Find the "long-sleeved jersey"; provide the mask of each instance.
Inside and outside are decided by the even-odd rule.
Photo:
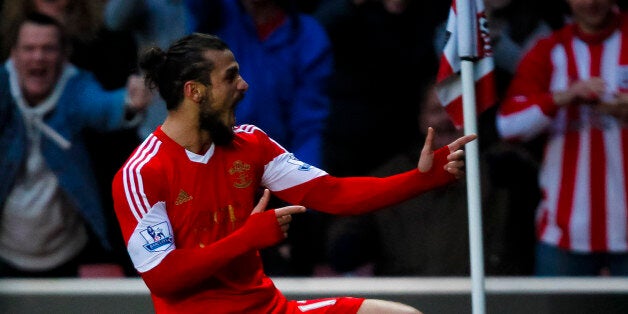
[[[452,181],[453,177],[443,169],[449,149],[445,147],[435,152],[435,162],[430,172],[422,173],[416,169],[387,178],[336,178],[317,168],[301,162],[256,127],[246,124],[236,128],[234,141],[228,146],[211,146],[205,154],[199,155],[186,150],[171,139],[159,128],[140,145],[116,175],[113,184],[114,205],[131,260],[150,289],[156,312],[196,313],[200,311],[222,313],[283,313],[288,302],[264,273],[258,250],[277,243],[284,239],[273,210],[251,215],[259,187],[265,187],[287,202],[334,214],[357,214],[369,211],[407,199],[433,187],[440,186]]]
[[[543,196],[537,212],[537,234],[540,241],[574,251],[587,252],[624,252],[628,250],[627,226],[628,218],[627,202],[628,154],[628,131],[623,123],[612,116],[600,113],[589,104],[577,104],[560,108],[553,102],[552,92],[565,90],[575,81],[599,77],[606,82],[608,94],[628,91],[628,20],[626,15],[620,15],[611,27],[595,35],[582,34],[575,25],[569,25],[537,43],[522,60],[497,118],[497,127],[502,137],[509,139],[529,140],[542,133],[548,134],[544,158],[539,178]]]

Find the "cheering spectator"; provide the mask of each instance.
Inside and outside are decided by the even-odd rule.
[[[0,185],[0,277],[15,276],[77,276],[80,265],[94,253],[99,254],[111,248],[106,219],[82,134],[85,128],[108,130],[130,125],[147,103],[150,94],[139,77],[130,77],[127,90],[104,91],[91,74],[68,63],[69,39],[62,24],[49,16],[33,13],[14,23],[12,36],[7,37],[11,48],[9,59],[0,70],[0,152],[0,171],[3,175]]]
[[[539,275],[596,275],[608,271],[613,275],[628,275],[628,241],[627,224],[628,210],[626,178],[628,174],[628,155],[625,151],[628,119],[628,82],[624,69],[628,64],[624,43],[628,34],[628,15],[619,11],[616,0],[567,0],[574,21],[540,41],[526,54],[519,66],[497,118],[497,128],[501,136],[508,140],[528,141],[540,136],[546,136],[545,152],[540,172],[539,184],[542,190],[542,198],[537,210],[537,237],[535,273]]]

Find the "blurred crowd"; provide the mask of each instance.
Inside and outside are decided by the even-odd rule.
[[[451,122],[435,92],[435,80],[451,1],[387,0],[1,0],[0,23],[0,277],[49,277],[138,276],[129,260],[112,207],[111,179],[133,149],[165,119],[165,102],[143,85],[136,66],[139,53],[153,44],[165,49],[173,41],[192,32],[213,33],[222,38],[238,58],[241,74],[252,86],[236,111],[237,124],[254,124],[299,158],[336,176],[385,176],[415,167],[428,125],[436,129],[435,145],[442,146],[463,134]],[[484,0],[494,58],[498,103],[478,116],[485,267],[487,275],[521,276],[538,275],[628,275],[628,151],[628,33],[628,19],[622,12],[628,0]],[[470,274],[466,184],[464,180],[440,190],[431,191],[396,207],[361,216],[334,217],[311,210],[294,218],[287,241],[261,252],[269,276],[465,276]]]

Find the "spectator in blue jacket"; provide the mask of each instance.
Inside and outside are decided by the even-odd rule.
[[[329,109],[329,101],[326,89],[326,85],[332,71],[333,59],[329,40],[323,27],[310,16],[300,13],[287,1],[263,0],[215,0],[211,1],[199,0],[186,0],[187,10],[191,15],[188,19],[192,31],[216,34],[225,40],[239,60],[241,74],[250,84],[251,88],[247,92],[247,96],[239,105],[236,111],[236,118],[240,123],[251,123],[257,125],[305,162],[322,167],[322,137]]]
[[[151,97],[141,78],[134,76],[129,78],[126,89],[105,91],[92,75],[68,63],[69,41],[62,25],[52,17],[40,14],[31,14],[16,23],[13,34],[8,38],[11,48],[10,57],[0,69],[0,179],[0,277],[31,277],[76,276],[86,249],[96,247],[103,251],[111,248],[107,233],[107,226],[87,151],[81,133],[86,128],[109,130],[132,125],[142,117],[137,113],[143,110]]]

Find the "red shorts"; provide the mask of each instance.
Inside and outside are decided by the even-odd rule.
[[[329,298],[309,300],[304,300],[298,301],[294,300],[288,301],[288,308],[286,313],[298,313],[317,314],[356,313],[365,299],[364,298],[342,297],[336,298]]]

